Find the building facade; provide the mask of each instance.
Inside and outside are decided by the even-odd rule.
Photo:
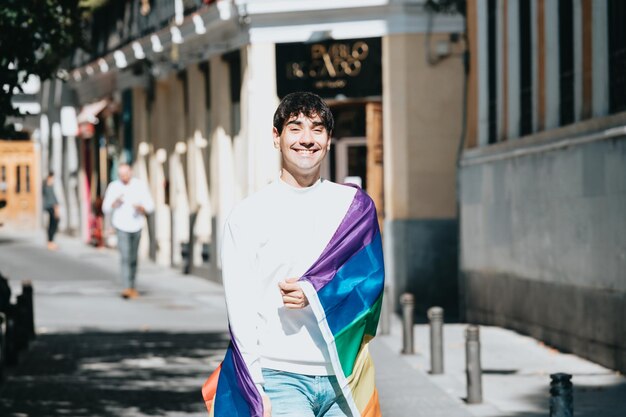
[[[436,14],[418,0],[360,0],[289,2],[275,0],[169,1],[144,2],[113,0],[93,15],[92,53],[79,52],[74,56],[68,82],[62,86],[74,100],[78,115],[78,135],[65,143],[81,161],[75,175],[78,185],[68,192],[78,196],[79,228],[86,239],[106,239],[96,226],[101,224],[106,236],[106,220],[99,217],[97,202],[120,160],[132,161],[137,174],[150,182],[157,206],[143,252],[164,265],[186,265],[189,270],[218,278],[220,265],[216,254],[224,221],[235,203],[278,177],[281,162],[271,140],[273,113],[281,97],[292,91],[305,90],[319,93],[329,104],[336,118],[336,130],[323,176],[339,182],[348,181],[360,183],[376,202],[383,231],[389,290],[394,296],[406,291],[414,292],[421,312],[434,304],[445,305],[453,315],[458,306],[458,230],[455,180],[463,105],[463,18],[459,15]]]
[[[515,329],[623,372],[626,366],[626,131],[626,3],[613,0],[470,0],[468,4],[468,28],[471,57],[470,86],[468,100],[467,147],[460,166],[461,264],[464,310],[469,321],[504,326]]]

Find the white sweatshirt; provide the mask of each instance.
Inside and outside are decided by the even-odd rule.
[[[135,178],[131,178],[127,185],[118,179],[109,184],[106,190],[102,206],[103,212],[107,214],[112,213],[112,223],[113,227],[119,230],[130,233],[138,232],[143,228],[145,221],[145,216],[135,209],[135,205],[141,205],[146,213],[150,213],[154,211],[154,203],[147,185],[142,180]],[[111,207],[118,198],[122,199],[122,204],[116,208]]]
[[[356,192],[354,188],[322,180],[307,188],[295,188],[279,179],[237,205],[226,222],[221,252],[223,280],[230,325],[244,359],[257,386],[263,383],[261,367],[308,375],[333,375],[333,371],[326,346],[310,306],[300,310],[286,309],[283,304],[278,283],[286,278],[301,277],[318,258],[328,243],[346,214]]]

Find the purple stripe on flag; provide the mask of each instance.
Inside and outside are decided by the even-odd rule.
[[[345,216],[337,230],[316,262],[302,277],[309,281],[317,291],[324,287],[334,276],[339,268],[352,256],[357,253],[364,247],[370,244],[378,231],[378,221],[374,204],[370,197],[363,191],[358,189],[350,206]]]
[[[233,351],[233,360],[236,371],[237,384],[238,384],[240,391],[250,406],[251,417],[263,417],[263,411],[262,400],[260,394],[255,386],[251,376],[236,343],[235,338],[229,325],[229,331],[231,339]]]

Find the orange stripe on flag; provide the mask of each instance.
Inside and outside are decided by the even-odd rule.
[[[361,415],[363,417],[382,417],[382,413],[381,413],[379,404],[378,393],[375,388],[373,394],[364,410]]]
[[[216,370],[210,375],[203,385],[202,390],[202,395],[208,410],[209,414],[211,413],[211,407],[216,393],[217,385],[222,365],[220,364]]]

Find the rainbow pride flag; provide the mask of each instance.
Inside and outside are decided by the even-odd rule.
[[[301,277],[300,282],[313,310],[328,347],[336,376],[354,416],[369,417],[381,417],[375,381],[373,363],[368,350],[368,344],[375,336],[382,303],[384,280],[384,271],[381,239],[375,207],[369,196],[359,188],[348,210],[334,235],[314,265]],[[238,348],[231,336],[231,342],[223,362],[204,384],[202,393],[211,417],[263,417],[262,399],[252,380]]]

